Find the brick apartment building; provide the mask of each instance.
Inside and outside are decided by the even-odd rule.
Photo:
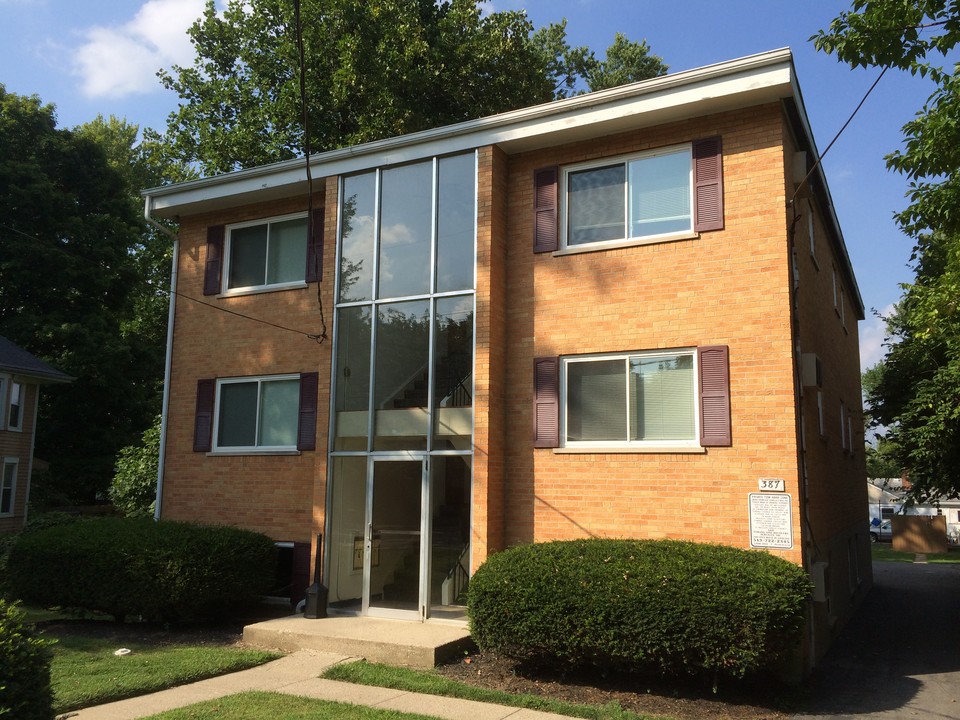
[[[514,544],[577,537],[680,538],[762,549],[807,567],[816,585],[808,642],[809,658],[819,657],[871,585],[857,327],[863,307],[809,126],[789,50],[780,50],[468,122],[313,156],[311,203],[303,159],[145,191],[147,217],[178,219],[158,509],[159,518],[238,525],[265,532],[291,551],[295,592],[307,584],[320,533],[329,610],[416,619],[463,618],[462,585],[490,553]]]

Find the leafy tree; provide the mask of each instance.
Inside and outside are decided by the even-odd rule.
[[[128,517],[152,517],[154,513],[159,459],[161,415],[157,415],[153,424],[142,434],[140,445],[132,445],[121,449],[118,453],[113,480],[110,487],[109,496],[115,507]]]
[[[38,99],[8,93],[0,84],[0,333],[76,378],[73,384],[48,388],[42,393],[35,454],[51,462],[48,482],[36,484],[34,498],[37,502],[86,502],[104,494],[112,476],[116,450],[135,441],[159,409],[166,313],[144,276],[166,288],[169,248],[161,248],[142,220],[137,196],[149,164],[145,154],[139,165],[132,160],[142,151],[133,147],[138,129],[116,119],[96,121],[73,131],[57,128],[54,108]]]
[[[843,13],[813,38],[816,46],[855,67],[878,66],[902,70],[932,80],[934,90],[915,118],[903,126],[904,147],[887,155],[887,166],[909,178],[908,207],[895,215],[903,230],[916,241],[912,258],[916,275],[915,283],[904,286],[904,295],[887,322],[891,343],[888,354],[867,379],[867,401],[874,420],[888,427],[886,453],[895,464],[907,469],[915,497],[920,500],[941,494],[954,497],[960,493],[960,278],[960,80],[957,66],[941,66],[960,41],[960,3],[944,0],[905,1],[855,0],[850,11]]]
[[[543,102],[575,92],[581,80],[595,89],[664,73],[667,67],[645,45],[618,36],[606,61],[598,61],[586,47],[569,47],[564,22],[536,31],[523,12],[481,12],[482,0],[302,0],[302,21],[311,148],[327,150],[452,123]],[[179,109],[169,117],[167,135],[173,151],[184,161],[196,163],[208,174],[293,158],[304,149],[300,104],[299,71],[293,4],[287,0],[230,0],[221,15],[210,0],[203,15],[189,32],[197,53],[193,65],[159,72],[162,83],[181,97]]]

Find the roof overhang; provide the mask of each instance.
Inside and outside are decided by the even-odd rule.
[[[311,170],[314,177],[337,175],[495,144],[509,154],[588,139],[707,114],[778,101],[792,94],[793,67],[790,49],[782,49],[488,117],[318,154],[311,157]],[[172,218],[242,205],[254,201],[268,201],[305,194],[307,181],[304,159],[297,159],[143,191],[150,216]]]
[[[818,161],[819,156],[805,110],[789,47],[470,121],[312,155],[311,160],[312,177],[328,177],[492,145],[512,154],[611,135],[616,133],[773,102],[782,102],[800,147]],[[171,219],[259,202],[266,202],[303,195],[308,191],[305,159],[300,158],[202,179],[144,190],[145,216]],[[864,307],[823,172],[818,162],[812,186],[824,206],[843,269],[848,278],[859,319],[864,319]]]

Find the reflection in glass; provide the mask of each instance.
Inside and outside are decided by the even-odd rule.
[[[568,415],[566,436],[568,441],[625,441],[627,437],[626,416],[625,379],[626,368],[624,358],[607,360],[568,363],[567,370]]]
[[[689,148],[674,152],[641,158],[630,163],[630,237],[640,237],[692,230],[691,197],[691,158]]]
[[[334,399],[335,415],[334,450],[367,450],[370,367],[371,310],[369,306],[341,308],[338,312]]]
[[[233,229],[230,234],[230,266],[228,287],[233,288],[240,288],[264,285],[268,226],[264,224],[255,226]]]
[[[434,394],[434,427],[433,450],[469,450],[472,435],[473,377],[473,295],[466,296],[438,298],[436,302]]]
[[[640,357],[630,358],[631,440],[691,440],[695,438],[695,411],[693,355],[681,355],[644,358]]]
[[[299,401],[299,380],[289,379],[261,383],[260,413],[258,445],[264,447],[293,447],[297,445],[297,436]]]
[[[429,278],[432,216],[432,161],[383,170],[382,174],[378,298],[391,298],[429,293]]]
[[[462,617],[470,571],[470,518],[471,458],[467,456],[435,456],[431,462],[431,539],[430,546],[431,568],[430,597],[431,615],[435,617]]]
[[[421,495],[423,480],[423,462],[418,461],[382,461],[374,463],[371,529],[374,546],[370,557],[370,606],[411,611],[419,611],[420,583]]]
[[[472,289],[474,285],[474,252],[476,183],[475,160],[473,153],[440,159],[438,172],[437,247],[437,258],[436,292],[446,292]]]
[[[360,611],[363,587],[363,572],[365,531],[366,463],[366,457],[332,457],[331,487],[332,507],[337,509],[329,516],[328,561],[325,567],[324,580],[329,589],[329,604],[332,609]]]
[[[413,301],[382,305],[378,307],[374,388],[374,406],[376,413],[374,450],[404,449],[409,450],[426,449],[427,421],[427,397],[429,385],[429,301]]]
[[[218,447],[235,447],[252,446],[256,445],[257,413],[257,398],[258,386],[257,382],[242,382],[238,383],[225,383],[220,386],[219,427]]]
[[[372,273],[375,224],[376,174],[371,172],[345,178],[343,182],[343,199],[341,211],[341,254],[339,288],[340,303],[372,299]]]
[[[624,164],[591,169],[570,173],[568,177],[568,245],[574,245],[625,238]]]
[[[300,218],[271,224],[269,231],[269,246],[267,262],[267,284],[274,284],[301,281],[305,278],[307,235],[307,218]]]

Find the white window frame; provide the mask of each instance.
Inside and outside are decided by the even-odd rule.
[[[6,428],[8,414],[7,405],[7,386],[9,377],[7,376],[0,375],[0,430],[5,430]]]
[[[699,407],[699,356],[696,348],[678,348],[672,349],[567,356],[561,358],[560,393],[560,448],[658,449],[665,448],[701,448],[700,442],[701,422]],[[673,357],[680,355],[690,356],[693,362],[692,379],[692,394],[694,426],[692,439],[678,440],[571,441],[567,440],[567,424],[569,416],[568,399],[568,369],[571,364],[616,360],[623,360],[626,364],[630,358],[640,357],[646,359],[661,357]],[[629,393],[629,375],[625,378],[624,393]],[[627,420],[629,428],[629,404],[627,404]]]
[[[17,432],[22,432],[24,421],[25,407],[26,385],[11,378],[7,385],[7,391],[4,422],[7,430]],[[14,405],[13,400],[13,395],[16,387],[18,394],[17,406],[18,410],[17,423],[12,422],[11,417]]]
[[[817,269],[819,270],[819,262],[816,253],[816,222],[814,212],[814,207],[812,201],[807,200],[808,210],[808,227],[809,249],[810,255],[813,262]]]
[[[0,474],[0,517],[10,517],[15,514],[17,481],[19,470],[19,458],[15,457],[4,457],[2,465],[2,474]],[[12,480],[10,488],[10,506],[7,511],[3,511],[2,504],[2,499],[3,491],[6,486],[7,472],[7,467],[13,467]]]
[[[247,454],[264,452],[297,451],[296,439],[292,445],[259,445],[259,434],[261,407],[261,384],[276,381],[302,380],[300,374],[282,374],[284,375],[247,376],[217,379],[215,393],[214,415],[212,445],[212,452],[239,453]],[[257,443],[253,445],[228,446],[219,444],[220,417],[221,403],[221,390],[227,384],[257,383],[257,414],[255,420]]]
[[[226,225],[225,230],[223,261],[223,284],[224,290],[220,295],[247,294],[263,291],[303,287],[307,286],[306,278],[307,270],[307,253],[305,249],[303,261],[304,278],[297,280],[275,283],[266,283],[259,285],[229,287],[232,258],[232,235],[235,230],[266,225],[268,229],[268,246],[267,253],[269,257],[269,226],[287,221],[307,218],[307,212],[300,212]],[[309,247],[311,238],[307,237],[307,243]],[[306,228],[309,232],[309,221]]]
[[[818,389],[817,394],[818,429],[820,437],[822,438],[826,436],[823,410],[823,391]]]
[[[649,244],[698,237],[694,228],[695,216],[695,196],[692,143],[684,143],[631,154],[611,157],[565,166],[561,169],[559,200],[560,236],[559,253],[585,252],[609,248]],[[689,228],[673,232],[568,245],[569,219],[569,200],[568,196],[569,176],[574,173],[618,165],[624,165],[624,230],[628,232],[630,206],[629,199],[629,163],[639,160],[674,154],[686,150],[690,161],[688,173],[689,183]]]
[[[847,452],[848,448],[846,426],[846,411],[845,404],[841,399],[840,404],[840,432],[842,451]]]

